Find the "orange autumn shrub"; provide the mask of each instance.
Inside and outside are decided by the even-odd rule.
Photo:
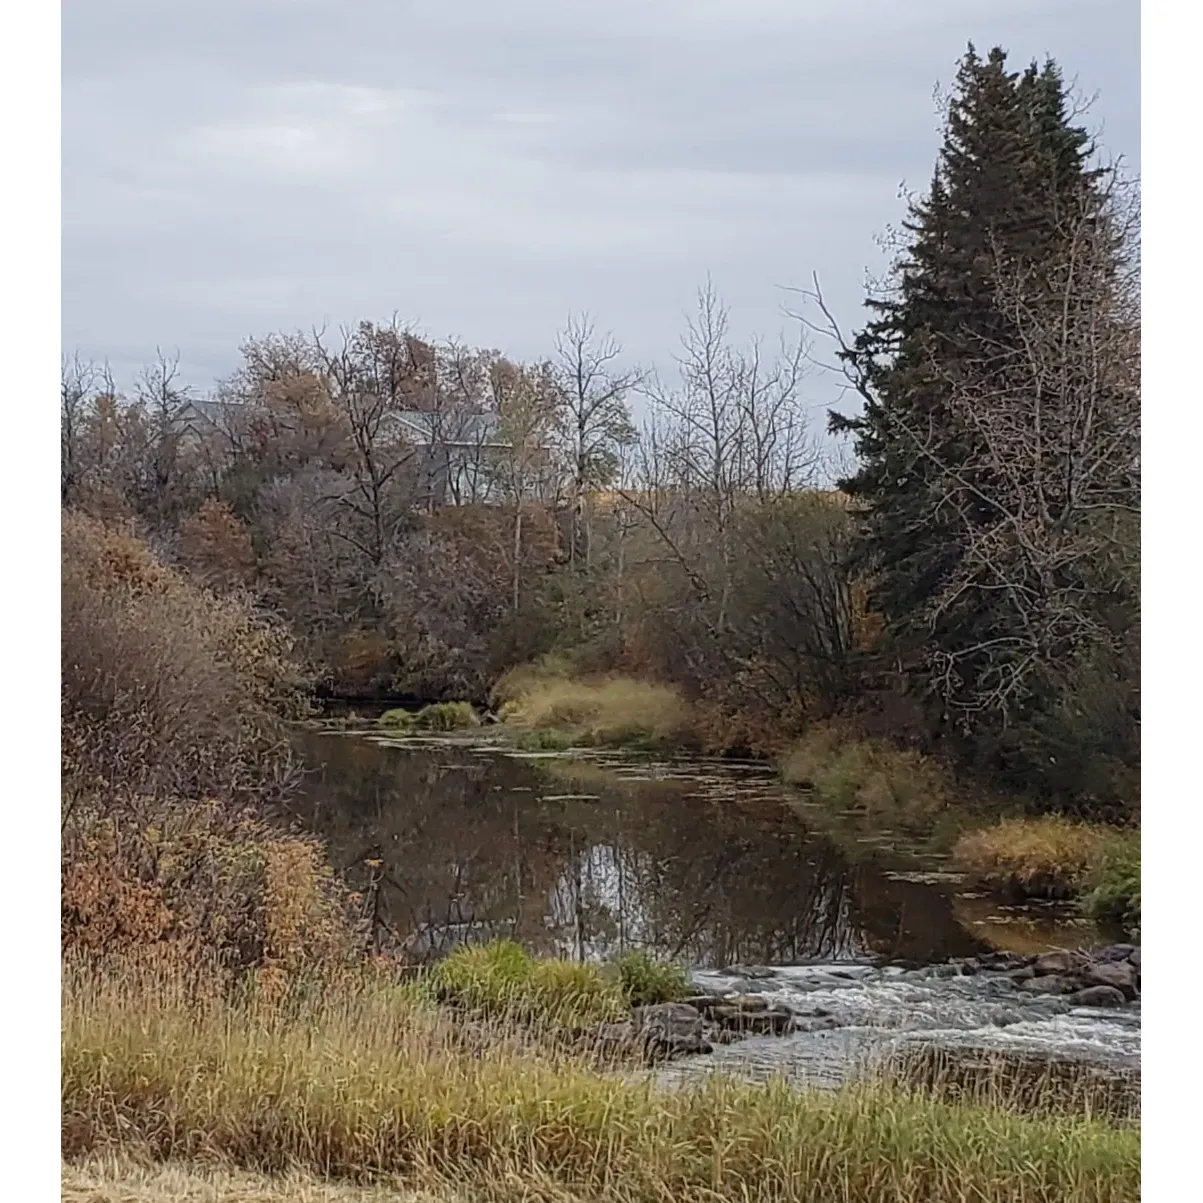
[[[251,814],[235,814],[217,801],[196,804],[160,799],[133,798],[103,801],[92,797],[69,806],[63,837],[61,909],[61,938],[63,954],[122,960],[152,948],[167,958],[205,958],[228,970],[271,969],[288,976],[312,967],[347,961],[362,946],[354,899],[335,878],[318,841],[278,831]]]

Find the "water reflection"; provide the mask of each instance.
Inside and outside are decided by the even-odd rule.
[[[922,962],[978,952],[986,945],[957,921],[946,887],[896,878],[907,862],[876,848],[853,856],[808,828],[764,776],[707,765],[648,780],[644,769],[612,770],[588,763],[522,759],[453,747],[413,749],[382,746],[364,738],[306,733],[301,746],[311,771],[296,817],[328,839],[333,859],[372,901],[380,930],[416,954],[436,956],[461,942],[509,935],[537,951],[591,958],[643,946],[698,966],[799,964],[807,960],[877,956]]]

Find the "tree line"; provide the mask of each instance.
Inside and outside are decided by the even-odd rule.
[[[625,363],[620,345],[586,316],[572,317],[539,363],[424,337],[395,320],[247,340],[238,369],[203,399],[181,385],[175,363],[163,355],[124,393],[104,367],[70,358],[62,374],[61,498],[65,508],[136,528],[160,554],[218,593],[238,593],[285,621],[315,678],[334,694],[482,699],[507,668],[553,656],[577,672],[622,672],[658,678],[742,724],[738,730],[791,730],[831,717],[947,754],[971,772],[1095,808],[1139,805],[1139,198],[1118,168],[1103,164],[1054,62],[1013,72],[999,49],[982,58],[969,48],[946,106],[943,141],[928,191],[911,201],[887,275],[870,290],[863,328],[845,336],[816,287],[804,294],[798,339],[775,346],[733,339],[725,306],[709,285],[701,290],[670,381]],[[831,415],[831,430],[850,437],[857,467],[832,490],[808,415],[806,377],[825,357],[845,378],[858,412]]]

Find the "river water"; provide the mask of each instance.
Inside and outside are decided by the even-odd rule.
[[[379,930],[414,957],[437,957],[458,944],[508,936],[538,953],[595,959],[639,947],[689,964],[700,988],[761,994],[796,1011],[798,1030],[787,1036],[743,1040],[689,1064],[750,1074],[783,1073],[814,1081],[839,1079],[851,1064],[888,1048],[918,1044],[1048,1056],[1131,1072],[1139,1068],[1140,1003],[1113,1010],[1074,1009],[1061,1000],[1023,995],[1002,973],[947,977],[945,962],[998,948],[1026,952],[1096,943],[1105,936],[1056,907],[1007,908],[967,887],[947,865],[949,833],[930,820],[908,828],[853,812],[829,815],[778,782],[766,765],[694,760],[659,764],[607,756],[515,755],[483,740],[402,741],[366,734],[304,732],[298,745],[309,772],[294,817],[327,840],[334,863],[373,901]]]

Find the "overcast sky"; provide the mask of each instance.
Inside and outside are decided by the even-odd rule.
[[[397,314],[436,338],[452,335],[526,359],[546,355],[569,310],[589,309],[639,362],[671,364],[687,307],[708,272],[731,309],[737,331],[777,333],[788,286],[805,285],[815,271],[842,321],[855,324],[865,270],[881,265],[874,238],[901,215],[900,183],[922,189],[929,178],[939,137],[932,89],[949,82],[967,41],[1008,48],[1014,67],[1051,53],[1096,101],[1088,121],[1108,150],[1139,170],[1139,0],[427,0],[66,0],[63,6],[63,347],[108,360],[125,380],[160,346],[179,352],[186,379],[202,390],[237,365],[237,344],[251,334]],[[815,382],[815,402],[831,400],[831,387]]]

